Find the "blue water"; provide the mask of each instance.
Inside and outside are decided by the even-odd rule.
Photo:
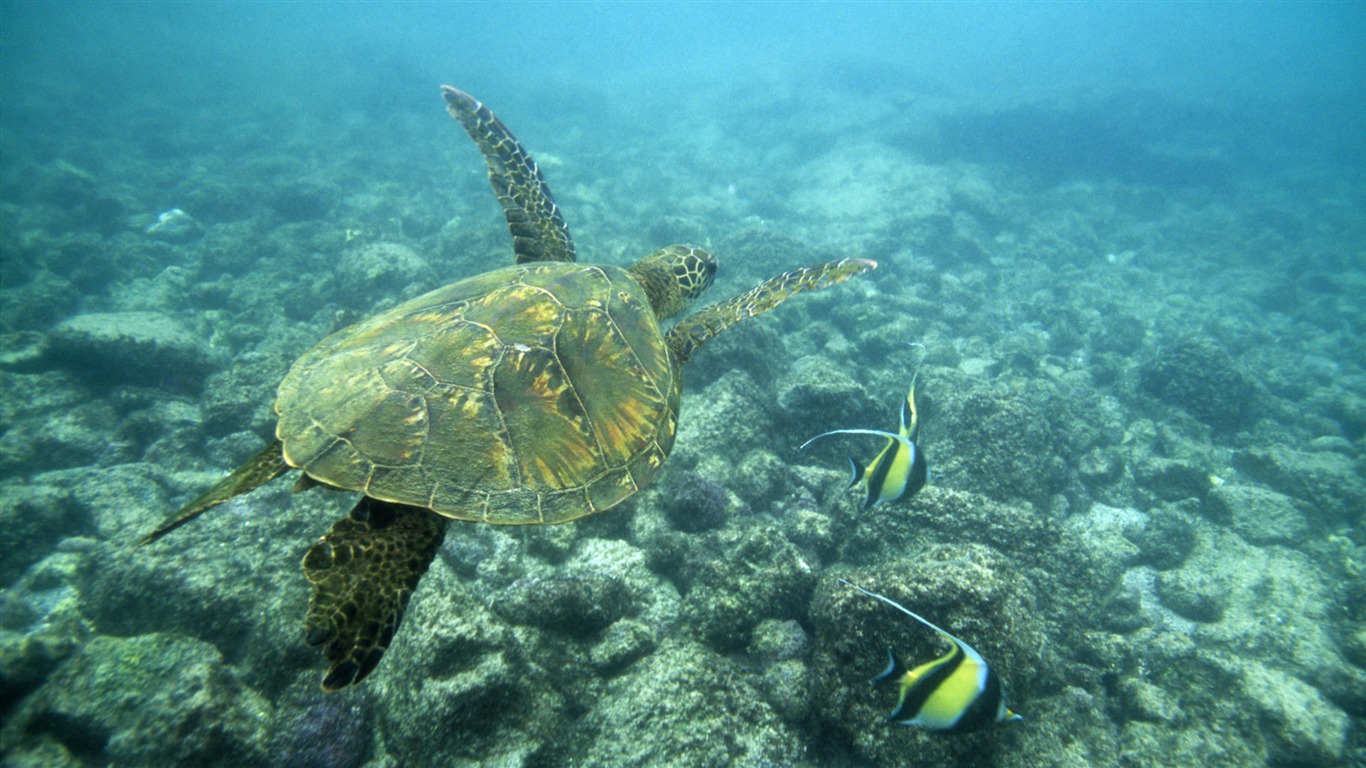
[[[1366,215],[1366,3],[1149,3],[631,3],[3,2],[0,6],[0,745],[6,765],[831,765],[1360,765],[1366,758]],[[355,494],[290,492],[280,479],[139,550],[136,539],[253,453],[274,430],[273,392],[294,359],[329,333],[410,297],[511,261],[506,228],[477,151],[444,111],[438,86],[457,85],[490,106],[540,164],[584,260],[622,265],[674,241],[709,247],[721,263],[711,302],[802,264],[843,257],[877,260],[879,270],[726,331],[689,363],[677,444],[655,486],[602,515],[554,528],[456,525],[414,597],[393,648],[369,681],[338,695],[318,691],[319,659],[298,632],[309,592],[297,563]],[[925,631],[838,585],[839,576],[887,594],[971,643],[998,668],[1024,721],[973,736],[936,738],[883,722],[896,693],[866,686],[892,644],[909,663],[945,652]],[[863,488],[845,491],[845,452],[872,459],[879,441],[796,445],[825,430],[891,428],[915,367],[930,485],[916,496],[861,511]]]
[[[4,115],[8,126],[42,126],[48,134],[64,125],[115,128],[99,118],[133,101],[174,111],[215,109],[224,123],[288,104],[293,111],[334,116],[352,109],[419,110],[432,82],[457,81],[470,92],[497,94],[504,105],[540,105],[550,92],[571,103],[588,94],[643,97],[644,106],[619,105],[621,112],[651,111],[643,120],[667,121],[668,103],[698,92],[776,88],[786,92],[835,88],[856,96],[893,91],[942,99],[958,110],[1071,105],[1085,110],[1149,100],[1138,114],[1117,113],[1111,130],[1127,129],[1157,140],[1180,139],[1183,131],[1207,131],[1222,149],[1291,143],[1347,170],[1359,166],[1366,11],[1356,3],[1109,3],[932,4],[906,3],[432,3],[323,5],[310,3],[5,3]]]

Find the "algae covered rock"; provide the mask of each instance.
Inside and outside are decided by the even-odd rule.
[[[297,540],[319,530],[314,521],[333,512],[325,504],[345,503],[345,498],[309,494],[296,498],[303,511],[291,514],[288,488],[277,486],[223,505],[180,540],[134,549],[131,540],[148,527],[147,510],[158,506],[135,507],[120,529],[110,531],[119,538],[94,544],[83,561],[76,581],[90,618],[101,634],[120,635],[154,632],[187,636],[213,643],[226,657],[236,660],[247,682],[258,686],[307,662],[310,654],[299,638],[301,616],[294,608],[307,600],[308,583],[299,574]],[[116,492],[103,497],[115,504],[126,495]],[[172,507],[163,500],[160,510]]]
[[[1148,512],[1146,526],[1125,532],[1125,536],[1139,548],[1139,560],[1159,570],[1165,570],[1180,566],[1196,545],[1196,530],[1190,514],[1178,505],[1169,505]]]
[[[738,472],[733,484],[734,492],[757,510],[768,506],[780,492],[784,489],[790,465],[771,450],[760,449],[749,452],[738,464]]]
[[[388,242],[374,242],[356,245],[344,251],[336,267],[332,280],[337,294],[345,301],[371,300],[375,297],[404,295],[405,289],[419,289],[434,283],[436,275],[426,260],[405,244]]]
[[[539,577],[520,579],[499,592],[494,609],[510,622],[575,635],[586,635],[598,632],[622,617],[625,611],[626,588],[620,582],[600,575],[571,576],[551,575],[543,578]]]
[[[727,484],[730,478],[729,462],[716,457],[739,456],[754,449],[772,446],[773,438],[770,430],[772,405],[771,399],[748,374],[737,370],[729,370],[684,403],[674,451],[670,459],[671,471],[696,467],[711,459],[717,459],[704,470],[710,481]]]
[[[46,335],[36,331],[20,331],[11,333],[0,333],[0,371],[14,371],[29,373],[42,369],[41,362],[47,351],[49,340]],[[5,323],[2,327],[13,327],[16,323]]]
[[[1207,525],[1202,527],[1197,546],[1182,567],[1155,575],[1152,588],[1164,606],[1183,614],[1175,620],[1156,620],[1133,636],[1114,664],[1131,672],[1119,687],[1125,717],[1163,724],[1158,730],[1125,724],[1125,748],[1139,763],[1254,765],[1350,765],[1348,739],[1350,716],[1366,699],[1366,674],[1344,660],[1333,631],[1334,617],[1341,613],[1330,579],[1313,559],[1286,547],[1255,547],[1230,531]]]
[[[27,476],[59,468],[117,464],[132,460],[128,443],[111,437],[110,428],[118,422],[117,410],[107,399],[93,398],[70,385],[69,379],[58,374],[36,377],[15,389],[13,394],[41,404],[35,411],[51,409],[45,417],[16,419],[7,423],[0,435],[0,474],[6,477]],[[14,412],[0,404],[0,414]],[[0,385],[12,383],[0,381]]]
[[[705,544],[690,551],[684,569],[687,588],[682,607],[682,620],[717,650],[729,650],[743,647],[755,627],[765,619],[789,619],[802,614],[815,581],[815,574],[796,548],[776,526],[749,525],[739,528],[727,528],[711,534]]]
[[[654,650],[656,643],[655,633],[645,623],[632,619],[623,619],[614,623],[603,632],[600,640],[592,648],[589,655],[590,664],[599,672],[605,675],[612,675]]]
[[[273,186],[265,202],[274,214],[289,222],[303,222],[322,218],[337,202],[339,195],[335,186],[329,182],[311,178],[300,178],[294,175],[298,170],[290,168],[291,175],[283,183]]]
[[[751,655],[769,662],[778,662],[806,658],[809,654],[811,642],[807,633],[800,623],[794,620],[765,619],[757,625],[752,635],[749,648]]]
[[[1183,458],[1172,458],[1150,455],[1144,455],[1135,459],[1132,465],[1133,474],[1143,492],[1157,500],[1170,502],[1190,498],[1202,498],[1210,488],[1211,484],[1209,472],[1197,462]]]
[[[942,425],[936,422],[936,441],[931,460],[954,486],[981,493],[1001,501],[1023,499],[1042,505],[1066,483],[1066,469],[1060,457],[1060,441],[1037,404],[1021,393],[980,389],[960,398],[949,398],[942,410]]]
[[[841,559],[850,564],[869,565],[890,553],[903,553],[924,547],[933,542],[950,541],[966,545],[980,544],[999,552],[1011,552],[1021,564],[1046,565],[1061,570],[1055,556],[1064,530],[1057,523],[1022,504],[1005,504],[979,494],[938,485],[929,485],[908,504],[886,507],[891,513],[858,515],[856,524],[841,543]]]
[[[660,503],[665,516],[676,530],[693,533],[721,527],[726,521],[728,499],[725,489],[717,483],[711,481],[696,472],[685,470],[669,474],[664,480]]]
[[[794,723],[801,723],[809,716],[812,703],[811,681],[812,675],[807,664],[794,658],[774,663],[765,669],[761,679],[757,685],[768,703],[784,720]]]
[[[75,574],[83,554],[77,550],[85,540],[67,540],[60,546],[64,550],[50,554],[25,572],[24,576],[8,588],[0,591],[0,703],[0,710],[13,705],[44,682],[53,671],[91,636],[91,624],[81,612],[79,596],[74,587]]]
[[[305,674],[281,697],[272,729],[273,735],[271,746],[273,765],[279,768],[360,768],[370,760],[374,751],[375,736],[373,702],[370,696],[334,696],[319,690],[312,674]]]
[[[1328,525],[1359,520],[1366,507],[1366,484],[1361,465],[1352,458],[1335,452],[1312,452],[1281,448],[1258,448],[1236,452],[1233,458],[1234,467],[1279,492],[1312,505],[1317,510],[1315,517]]]
[[[1167,404],[1181,408],[1218,431],[1229,432],[1247,426],[1256,411],[1256,400],[1259,390],[1255,382],[1239,368],[1226,351],[1208,338],[1192,338],[1166,350],[1140,368],[1140,390]]]
[[[809,356],[796,361],[790,374],[783,379],[779,389],[778,402],[789,420],[815,433],[820,431],[849,427],[870,427],[871,414],[878,413],[877,405],[849,373],[825,356]]]
[[[211,644],[178,635],[157,633],[124,638],[94,636],[19,706],[2,733],[3,751],[19,754],[55,743],[76,758],[118,765],[159,765],[246,766],[270,764],[265,749],[273,706],[245,684]]]
[[[571,578],[609,580],[618,590],[613,596],[617,602],[609,608],[614,616],[627,616],[638,619],[655,628],[670,625],[677,620],[679,609],[679,594],[674,585],[647,567],[647,553],[640,548],[617,539],[585,538],[578,543],[558,571],[560,575]]]
[[[73,370],[83,376],[96,378],[103,384],[157,384],[167,381],[179,381],[200,376],[214,366],[216,355],[176,320],[159,312],[134,311],[125,312],[81,314],[63,321],[52,331],[48,355],[54,364]]]
[[[1119,686],[1124,706],[1138,718],[1149,722],[1172,723],[1183,715],[1176,697],[1160,687],[1141,679],[1131,677],[1123,680]]]
[[[0,529],[6,532],[0,543],[0,585],[7,585],[19,577],[25,569],[42,558],[56,542],[67,537],[91,533],[94,527],[89,512],[78,503],[69,490],[58,486],[14,483],[0,484]]]
[[[1157,574],[1155,581],[1156,592],[1163,604],[1185,618],[1199,622],[1214,622],[1220,619],[1224,610],[1225,586],[1218,580],[1199,570],[1182,568]]]
[[[148,521],[148,511],[165,509],[170,505],[166,488],[167,470],[147,463],[122,463],[107,468],[83,467],[45,472],[33,478],[33,487],[55,487],[70,495],[72,504],[90,521],[89,532],[99,538],[131,540]],[[82,534],[86,529],[78,529],[69,533]]]
[[[692,642],[677,640],[668,642],[625,674],[609,683],[597,706],[575,727],[573,764],[587,768],[627,765],[647,765],[662,768],[690,768],[726,765],[794,765],[803,754],[796,735],[784,725],[760,691],[726,658]]]
[[[1310,528],[1307,517],[1293,498],[1258,486],[1239,484],[1225,484],[1212,489],[1205,502],[1215,519],[1228,522],[1237,533],[1252,544],[1295,544],[1303,541]]]
[[[1223,677],[1221,689],[1236,691],[1239,700],[1251,703],[1249,711],[1243,713],[1244,727],[1256,733],[1253,743],[1263,741],[1269,754],[1268,762],[1274,764],[1339,765],[1346,754],[1350,721],[1346,713],[1325,698],[1318,690],[1293,676],[1259,661],[1225,653],[1213,653],[1202,656],[1217,676]]]
[[[1149,524],[1149,516],[1133,508],[1121,508],[1100,504],[1094,504],[1084,512],[1070,516],[1063,524],[1079,542],[1095,553],[1097,565],[1107,571],[1120,570],[1132,564],[1140,556],[1140,549],[1133,541]]]
[[[528,658],[517,639],[519,633],[485,606],[482,594],[464,584],[439,562],[426,575],[421,589],[415,592],[404,620],[403,631],[396,636],[382,674],[367,682],[386,752],[400,765],[434,765],[438,754],[447,762],[493,760],[494,756],[535,752],[554,731],[543,726],[564,718],[564,701],[536,665],[541,660]]]

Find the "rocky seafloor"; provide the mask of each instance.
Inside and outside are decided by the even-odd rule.
[[[721,259],[716,300],[791,266],[844,255],[879,260],[877,272],[825,292],[801,297],[714,340],[690,363],[677,446],[657,484],[614,510],[564,526],[504,528],[458,523],[417,591],[393,647],[370,680],[338,695],[319,691],[320,662],[300,636],[308,592],[299,557],[353,501],[352,495],[269,484],[146,548],[133,545],[162,518],[256,451],[272,430],[272,392],[293,358],[333,329],[512,256],[478,158],[438,104],[372,127],[361,121],[244,128],[220,142],[203,142],[193,121],[150,140],[112,129],[95,140],[0,133],[7,161],[0,170],[0,585],[0,766],[252,765],[303,768],[607,765],[1341,766],[1366,763],[1366,480],[1366,360],[1361,192],[1350,184],[1226,174],[1201,179],[1076,177],[1042,181],[1014,168],[918,153],[878,130],[891,103],[840,111],[804,98],[750,106],[763,118],[729,124],[706,109],[639,136],[535,129],[533,145],[585,258],[622,264],[667,242],[697,241]],[[868,684],[894,646],[905,659],[926,660],[944,650],[930,631],[837,583],[839,576],[888,595],[970,642],[999,669],[1023,721],[965,736],[942,736],[886,723],[896,692]],[[796,447],[815,433],[843,427],[891,428],[921,351],[917,393],[933,481],[914,498],[865,510],[847,483],[843,447],[866,459],[878,441]],[[774,145],[766,155],[715,138],[738,134]],[[811,111],[848,122],[804,129]],[[525,138],[527,113],[502,116]]]

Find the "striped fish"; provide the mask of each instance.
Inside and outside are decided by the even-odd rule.
[[[828,436],[845,434],[884,436],[888,440],[882,450],[865,466],[849,455],[851,470],[850,488],[861,482],[866,482],[866,494],[863,509],[867,510],[876,504],[893,501],[913,495],[925,485],[928,475],[927,458],[917,443],[919,424],[915,403],[916,373],[913,377],[908,393],[901,407],[899,433],[867,429],[841,429],[819,434],[802,444],[798,450],[803,450],[814,441]]]
[[[958,733],[974,731],[995,723],[1022,720],[1021,716],[1007,708],[1004,685],[997,674],[971,646],[885,596],[865,589],[841,578],[841,583],[892,606],[922,623],[953,644],[953,648],[944,656],[908,670],[892,650],[888,650],[889,664],[883,672],[873,679],[874,683],[895,682],[900,683],[900,695],[897,707],[888,717],[889,721],[943,732]]]

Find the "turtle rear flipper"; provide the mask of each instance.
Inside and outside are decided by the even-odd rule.
[[[305,620],[305,642],[321,647],[328,666],[321,688],[332,692],[364,680],[378,665],[398,628],[411,593],[428,568],[445,536],[446,520],[430,510],[363,497],[347,517],[341,519],[306,553],[302,565],[313,590]]]
[[[205,492],[170,516],[156,529],[140,540],[139,547],[153,542],[175,529],[189,522],[213,507],[251,490],[277,477],[290,468],[283,457],[281,440],[274,440],[257,454]]]
[[[840,283],[877,267],[877,262],[861,259],[843,259],[800,268],[775,276],[751,290],[720,303],[706,307],[680,320],[667,334],[666,341],[668,347],[680,363],[686,363],[697,349],[708,340],[735,323],[769,310],[799,292],[823,289]]]

